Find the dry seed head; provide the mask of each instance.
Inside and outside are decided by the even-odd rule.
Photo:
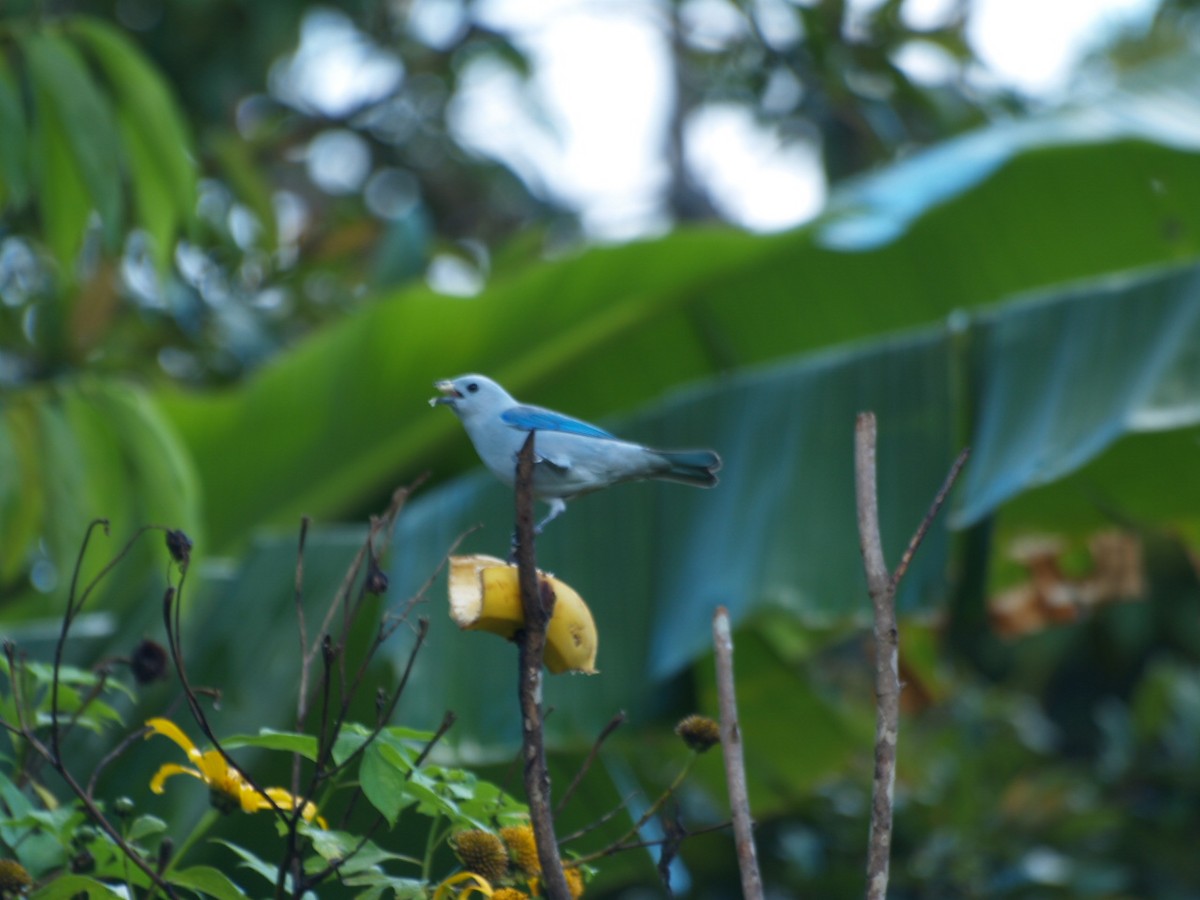
[[[698,753],[703,753],[720,742],[720,729],[718,723],[709,717],[698,715],[690,715],[679,722],[675,729],[675,733],[682,739],[688,747]]]
[[[467,870],[483,877],[492,884],[499,882],[507,875],[509,863],[508,853],[504,844],[499,837],[487,831],[476,829],[459,832],[453,837],[452,848]]]
[[[7,897],[22,894],[32,885],[33,880],[28,871],[18,862],[14,860],[5,859],[0,861],[0,895]]]

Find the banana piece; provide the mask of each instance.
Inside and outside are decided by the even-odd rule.
[[[525,624],[516,566],[489,555],[475,554],[450,557],[449,596],[451,618],[461,629],[487,631],[510,639]],[[596,674],[595,661],[598,645],[598,636],[591,611],[573,588],[558,579],[539,570],[539,579],[553,589],[556,599],[553,613],[547,631],[544,662],[550,673],[575,672]]]

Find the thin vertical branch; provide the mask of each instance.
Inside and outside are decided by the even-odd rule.
[[[879,521],[876,469],[877,423],[873,412],[858,415],[855,432],[856,505],[859,535],[868,587],[874,610],[874,623],[877,715],[871,817],[868,848],[866,897],[870,900],[882,900],[886,897],[889,874],[900,698],[898,626],[895,611],[895,596],[898,585],[970,455],[966,447],[956,459],[924,518],[911,539],[894,573],[889,574],[883,552]]]
[[[304,565],[306,541],[311,519],[305,515],[301,520],[294,583],[294,600],[298,626],[301,664],[300,669],[297,705],[297,731],[302,730],[304,717],[306,712],[306,700],[308,692],[309,666],[306,656],[308,648],[308,638],[307,623],[304,608]],[[294,754],[293,761],[291,783],[291,792],[295,795],[299,793],[301,770],[301,758],[299,754]]]
[[[867,867],[867,900],[885,900],[889,875],[896,756],[899,722],[899,699],[898,630],[894,608],[895,586],[888,572],[883,554],[879,523],[876,475],[876,420],[873,413],[862,413],[857,418],[855,436],[855,464],[858,528],[868,587],[874,610],[875,664],[875,686],[877,710],[875,757]]]
[[[723,606],[718,606],[713,618],[713,636],[720,722],[720,732],[737,854],[744,900],[760,900],[763,896],[763,885],[757,861],[746,779],[742,737],[738,721],[733,666],[733,643],[728,610]]]
[[[570,900],[571,895],[567,886],[555,836],[551,803],[551,785],[546,761],[541,704],[543,674],[542,669],[547,627],[552,614],[555,599],[552,589],[538,577],[534,544],[533,505],[533,475],[535,432],[530,432],[517,458],[515,489],[518,576],[525,622],[516,637],[519,650],[519,696],[522,720],[522,745],[524,764],[524,780],[545,891],[550,900]]]

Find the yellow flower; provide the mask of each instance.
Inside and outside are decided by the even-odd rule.
[[[504,827],[500,830],[500,834],[510,853],[516,866],[527,875],[535,875],[540,873],[541,869],[532,827],[528,822],[521,825]]]
[[[467,871],[462,871],[446,879],[436,888],[433,900],[442,900],[451,896],[451,887],[462,882],[470,882],[461,889],[457,896],[461,900],[477,893],[482,896],[490,898],[494,896],[494,891],[489,882],[481,876],[475,873]]]
[[[327,823],[318,813],[316,805],[310,801],[301,801],[285,789],[277,787],[267,788],[260,792],[245,781],[239,772],[230,766],[217,750],[201,752],[189,738],[172,722],[163,718],[152,718],[145,723],[151,729],[147,737],[158,734],[168,738],[183,750],[191,763],[191,767],[170,763],[162,765],[151,779],[150,788],[154,794],[164,794],[164,783],[170,777],[180,774],[188,775],[202,781],[209,787],[214,805],[224,813],[239,807],[247,813],[278,808],[295,809],[301,806],[301,816],[307,822],[316,821],[321,828],[327,828]]]
[[[585,888],[584,877],[579,868],[566,865],[567,861],[562,859],[564,876],[566,884],[573,900],[578,900],[583,895]],[[529,878],[528,884],[531,894],[538,895],[541,887],[540,877]]]

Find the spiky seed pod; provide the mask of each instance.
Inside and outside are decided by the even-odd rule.
[[[466,869],[483,877],[493,884],[499,882],[507,875],[509,863],[508,851],[499,837],[487,831],[476,829],[459,832],[453,837],[452,848]]]
[[[500,835],[510,854],[515,865],[526,875],[535,875],[540,873],[541,869],[537,851],[536,843],[531,825],[527,823],[519,826],[510,826],[501,828]]]
[[[709,717],[698,715],[690,715],[679,722],[675,729],[675,733],[683,740],[688,747],[698,753],[703,753],[720,742],[720,729],[718,723]]]

